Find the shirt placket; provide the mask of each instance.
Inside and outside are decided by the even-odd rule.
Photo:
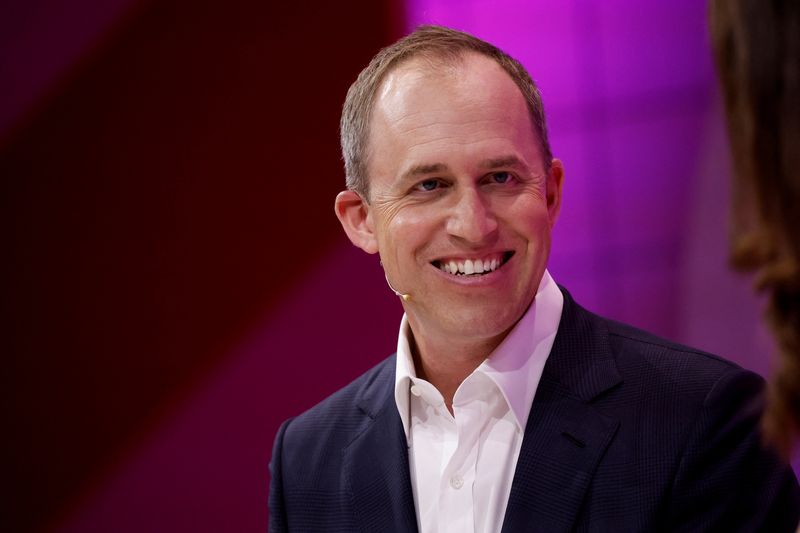
[[[454,422],[457,444],[443,472],[440,488],[440,509],[446,509],[447,519],[440,523],[440,531],[444,533],[454,533],[459,532],[474,533],[475,529],[474,512],[474,491],[480,422],[479,418],[480,412],[476,405],[470,402],[462,406],[454,407]]]

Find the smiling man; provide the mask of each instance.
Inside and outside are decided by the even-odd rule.
[[[348,188],[336,197],[335,211],[351,241],[369,254],[379,254],[388,282],[404,307],[396,354],[308,412],[281,426],[271,462],[270,531],[405,531],[440,532],[724,530],[729,531],[793,531],[800,516],[800,492],[791,470],[760,444],[758,429],[762,383],[759,377],[717,357],[671,343],[589,313],[576,304],[546,271],[552,231],[560,210],[564,166],[550,154],[541,97],[523,66],[496,48],[467,34],[440,27],[423,27],[378,54],[347,93],[341,129]]]

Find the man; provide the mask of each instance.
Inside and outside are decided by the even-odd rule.
[[[404,310],[396,354],[311,410],[284,424],[277,435],[271,466],[270,531],[407,531],[438,532],[547,531],[792,531],[800,514],[800,492],[792,472],[760,444],[757,428],[762,379],[719,358],[661,340],[643,332],[598,317],[580,308],[546,271],[551,231],[560,211],[563,165],[550,154],[540,94],[521,65],[489,44],[446,28],[423,27],[377,55],[349,90],[342,118],[342,140],[348,188],[336,198],[336,213],[351,241],[370,254],[378,253],[390,286],[400,297]]]

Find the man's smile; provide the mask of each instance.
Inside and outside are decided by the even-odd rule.
[[[458,276],[481,276],[493,272],[505,264],[514,255],[514,251],[491,253],[477,258],[451,257],[438,259],[431,262],[433,266],[446,273]]]

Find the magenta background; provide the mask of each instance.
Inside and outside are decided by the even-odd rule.
[[[563,210],[555,235],[550,271],[587,308],[679,341],[718,353],[762,374],[768,374],[771,347],[747,280],[730,273],[725,265],[728,155],[708,41],[704,2],[685,0],[664,3],[615,0],[531,1],[408,0],[404,7],[382,3],[393,20],[380,22],[361,5],[343,3],[337,16],[319,13],[316,2],[285,15],[287,53],[309,36],[303,31],[328,25],[332,36],[354,16],[371,37],[359,52],[366,59],[403,27],[432,22],[467,30],[502,47],[524,63],[542,88],[550,126],[552,149],[566,167]],[[45,529],[64,532],[205,531],[263,531],[266,523],[267,464],[278,423],[312,405],[393,351],[401,307],[385,286],[375,258],[355,250],[336,230],[332,208],[304,209],[317,188],[300,177],[292,161],[278,183],[261,185],[250,194],[267,195],[277,187],[288,204],[286,220],[242,233],[239,225],[222,226],[235,234],[237,260],[257,259],[286,265],[282,271],[268,271],[225,263],[225,282],[245,294],[265,275],[278,279],[252,295],[245,313],[216,308],[224,334],[196,364],[188,352],[172,381],[159,390],[139,374],[141,386],[124,389],[128,403],[156,402],[159,408],[137,414],[114,441],[100,441],[100,433],[61,430],[54,439],[47,430],[52,421],[42,418],[12,444],[7,457],[15,457],[29,439],[53,438],[52,448],[96,446],[108,452],[45,499],[22,502],[37,518],[15,515],[17,531]],[[0,5],[0,150],[24,144],[63,95],[78,86],[118,34],[156,11],[157,2],[82,0],[66,9],[52,0]],[[90,346],[90,358],[77,360],[75,375],[64,376],[64,393],[51,399],[47,384],[33,379],[3,396],[8,411],[27,413],[26,400],[33,397],[69,404],[71,392],[98,391],[97,405],[114,401],[114,392],[80,376],[90,367],[121,355]],[[296,135],[285,142],[303,143],[309,155],[330,151],[335,138]],[[47,352],[31,354],[48,366],[69,356],[71,347],[53,342]],[[182,223],[212,229],[213,212],[188,210]],[[343,181],[341,168],[332,163],[321,178],[332,191]],[[76,429],[94,417],[92,403],[74,407]],[[298,122],[315,131],[314,117],[302,115],[304,93],[281,106],[299,105]],[[219,146],[209,142],[191,158],[200,169]],[[163,175],[169,186],[182,191],[187,176],[180,169]],[[217,35],[187,34],[211,42],[242,30],[233,24]],[[154,375],[164,370],[144,352],[137,363]],[[231,143],[253,149],[246,138],[254,132],[233,130]],[[48,313],[30,314],[30,325],[48,331]],[[105,287],[94,274],[81,279],[90,294]],[[184,327],[165,312],[160,325],[167,332]],[[167,292],[158,306],[172,309],[180,295]],[[182,28],[185,18],[163,19],[164,28]],[[214,306],[220,298],[190,300],[193,307]],[[65,262],[93,253],[76,246]],[[283,241],[305,250],[300,262],[297,257]],[[307,91],[328,91],[328,78]],[[121,336],[105,340],[104,346],[128,342]],[[129,153],[110,154],[122,166]],[[236,90],[225,104],[237,107]],[[5,176],[1,180],[26,180],[25,175]],[[215,127],[225,127],[225,117],[215,117]],[[249,70],[233,83],[247,84]],[[241,182],[244,197],[254,182]],[[97,201],[110,201],[100,189]],[[232,10],[221,2],[215,9]]]
[[[495,43],[522,61],[538,82],[544,96],[554,154],[563,160],[566,172],[562,215],[556,230],[550,269],[556,280],[568,287],[583,305],[602,314],[651,330],[661,335],[722,354],[763,374],[769,370],[765,344],[758,321],[758,307],[745,280],[727,272],[725,262],[728,168],[725,139],[706,26],[704,3],[691,0],[663,3],[628,0],[557,2],[408,0],[409,23],[439,23],[467,30]]]

